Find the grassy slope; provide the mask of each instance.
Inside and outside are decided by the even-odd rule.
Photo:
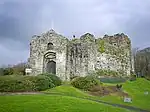
[[[132,103],[124,103],[123,101],[123,97],[120,97],[114,94],[110,95],[111,96],[107,96],[101,97],[91,96],[86,93],[79,90],[71,86],[60,86],[46,91],[46,92],[51,93],[59,93],[67,95],[72,95],[80,97],[86,97],[90,98],[89,97],[93,99],[97,99],[98,101],[98,99],[113,103],[126,105],[138,107],[144,109],[150,110],[150,81],[149,81],[145,79],[140,78],[135,81],[131,82],[129,81],[123,84],[123,90],[125,90],[131,97],[133,101]],[[145,90],[146,91],[149,91],[149,94],[148,95],[144,95]],[[108,84],[109,85],[117,85],[115,84]],[[106,86],[107,84],[103,84]]]
[[[44,95],[17,95],[13,96],[0,96],[0,112],[130,112],[127,110],[118,108],[106,105],[101,104],[86,100],[81,100],[81,99],[64,96],[60,96]]]
[[[48,93],[59,93],[65,95],[70,95],[80,97],[88,97],[90,96],[86,93],[80,90],[75,88],[70,85],[61,85],[63,86],[59,86],[45,91],[43,92]],[[91,95],[91,97],[92,97],[92,96]]]
[[[135,81],[129,81],[124,84],[123,85],[123,90],[129,94],[132,99],[132,103],[125,103],[123,102],[123,98],[121,97],[115,96],[117,95],[106,96],[100,99],[110,102],[117,103],[127,105],[133,106],[141,108],[150,110],[150,106],[149,106],[150,104],[150,81],[149,81],[145,79],[140,78]],[[148,91],[149,93],[148,95],[143,94],[145,93],[143,92]]]

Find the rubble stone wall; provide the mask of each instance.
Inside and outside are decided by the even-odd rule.
[[[93,35],[89,33],[87,33],[83,35],[79,38],[74,38],[70,40],[65,37],[61,35],[56,33],[54,30],[51,30],[47,32],[42,34],[43,35],[37,36],[38,35],[33,36],[30,45],[30,53],[29,64],[33,71],[32,75],[36,75],[38,74],[47,72],[46,70],[46,66],[49,61],[54,61],[56,64],[56,75],[60,77],[63,80],[70,80],[71,77],[78,76],[85,76],[89,73],[93,72],[100,69],[111,70],[118,72],[121,75],[126,76],[130,75],[131,69],[131,42],[127,35],[121,34],[117,34],[113,36],[104,35],[104,37],[102,38],[97,38]]]

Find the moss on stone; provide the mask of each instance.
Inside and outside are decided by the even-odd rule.
[[[105,41],[101,39],[102,40],[98,40],[98,51],[102,53],[106,52],[105,51]]]
[[[82,35],[80,39],[85,42],[94,42],[95,40],[94,35],[90,34],[91,33],[87,33],[83,35]]]

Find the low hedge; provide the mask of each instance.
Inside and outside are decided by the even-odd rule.
[[[43,75],[48,77],[53,81],[51,82],[55,85],[53,86],[60,86],[62,83],[61,79],[55,75],[50,73],[44,73],[39,75]]]
[[[87,77],[78,77],[72,80],[71,84],[75,87],[81,89],[85,90],[89,90],[94,86],[99,85],[99,81],[95,78],[90,76],[85,76]]]
[[[24,92],[35,91],[39,91],[54,87],[54,85],[52,81],[49,77],[45,76],[44,76],[38,75],[40,76],[0,76],[0,92]]]

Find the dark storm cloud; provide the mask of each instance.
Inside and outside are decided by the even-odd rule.
[[[0,58],[0,64],[9,64],[16,63],[22,60],[27,60],[29,53],[29,43],[31,36],[35,34],[39,34],[48,30],[52,28],[58,32],[70,38],[74,34],[78,36],[84,34],[82,33],[89,32],[94,34],[97,36],[102,36],[107,33],[107,34],[112,35],[115,33],[123,32],[127,34],[131,39],[134,47],[145,47],[150,46],[150,37],[149,39],[150,31],[149,33],[150,27],[150,0],[117,0],[31,0],[1,0],[0,3],[0,49],[1,53]]]

